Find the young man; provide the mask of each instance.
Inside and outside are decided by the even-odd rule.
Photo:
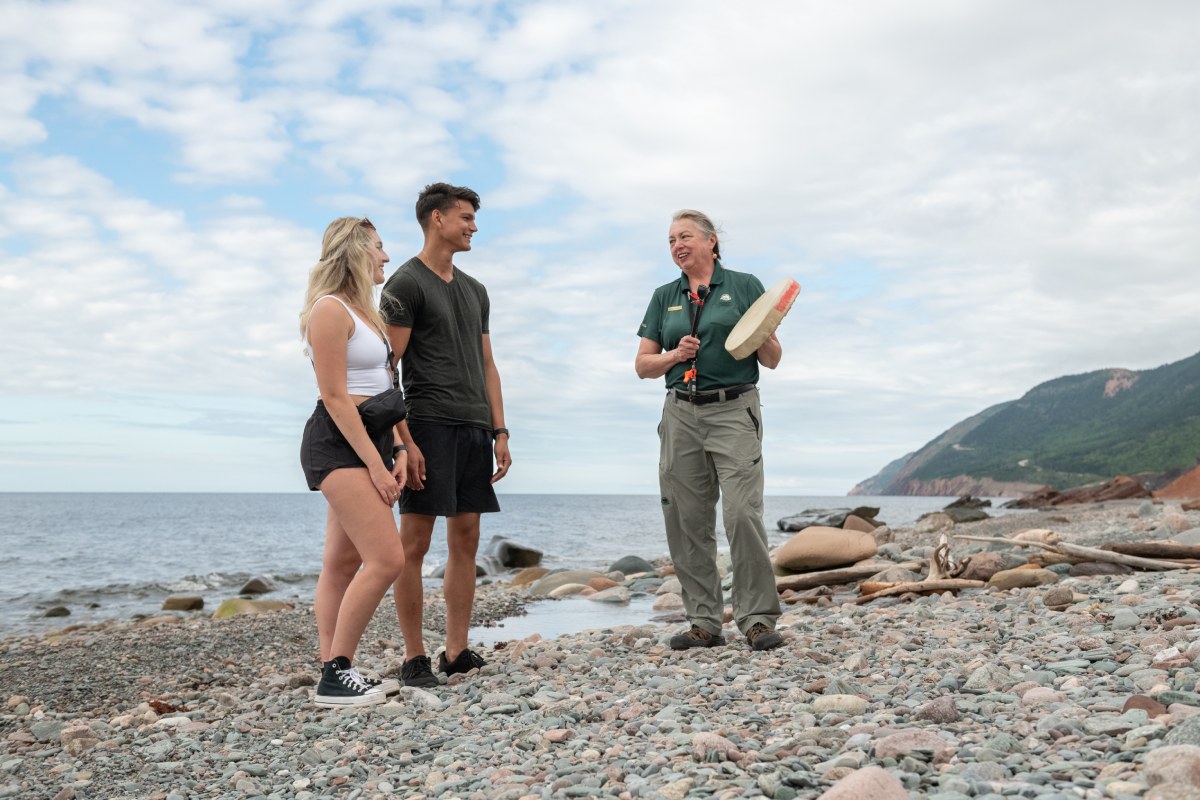
[[[409,409],[406,422],[401,424],[401,439],[408,452],[407,482],[399,503],[405,566],[393,589],[406,651],[401,677],[406,686],[427,686],[439,684],[424,646],[422,566],[437,516],[446,517],[449,556],[444,575],[446,641],[436,669],[447,676],[484,666],[484,660],[466,646],[476,582],[476,557],[482,513],[500,511],[492,484],[504,477],[511,465],[500,378],[493,359],[489,333],[489,300],[485,287],[453,265],[453,254],[470,250],[480,196],[468,188],[435,182],[419,193],[415,214],[425,236],[422,251],[397,269],[382,289],[381,312],[393,351],[402,365],[403,384]]]

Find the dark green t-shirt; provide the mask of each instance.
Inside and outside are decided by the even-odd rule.
[[[697,357],[697,390],[704,391],[758,382],[759,374],[757,358],[753,355],[740,360],[734,359],[724,347],[727,336],[751,304],[766,291],[756,276],[723,268],[717,261],[709,285],[710,292],[701,311],[696,335],[701,342]],[[681,339],[691,331],[693,308],[688,296],[689,284],[687,276],[682,273],[678,279],[656,289],[638,332],[639,336],[656,342],[666,350],[674,349]],[[675,364],[665,375],[667,388],[687,388],[682,378],[691,365],[691,361]]]
[[[413,329],[408,345],[401,359],[403,383],[410,421],[492,428],[491,412],[486,389],[482,337],[489,332],[490,303],[485,286],[455,267],[452,280],[447,283],[415,256],[397,269],[384,285],[379,307],[385,323]]]

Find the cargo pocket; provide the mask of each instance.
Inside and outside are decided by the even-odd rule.
[[[753,409],[749,408],[746,408],[746,412],[753,426],[756,439],[761,442],[761,425],[759,420],[756,416]]]

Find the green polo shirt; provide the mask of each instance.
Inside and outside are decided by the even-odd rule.
[[[696,334],[701,343],[697,357],[697,391],[704,391],[758,382],[759,372],[757,359],[753,354],[741,360],[734,359],[723,346],[729,333],[752,303],[766,291],[761,282],[753,275],[723,268],[718,260],[709,284],[709,294],[702,309]],[[681,339],[691,331],[691,304],[688,297],[689,283],[687,276],[681,272],[679,278],[655,290],[638,332],[639,336],[656,342],[666,350],[674,349]],[[665,375],[667,389],[687,388],[683,381],[684,374],[691,366],[691,361],[675,364]]]

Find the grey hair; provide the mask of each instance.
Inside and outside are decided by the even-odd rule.
[[[706,237],[711,237],[715,239],[713,250],[714,257],[720,258],[719,230],[710,218],[702,212],[691,209],[682,209],[673,214],[672,221],[688,220],[694,223]]]

